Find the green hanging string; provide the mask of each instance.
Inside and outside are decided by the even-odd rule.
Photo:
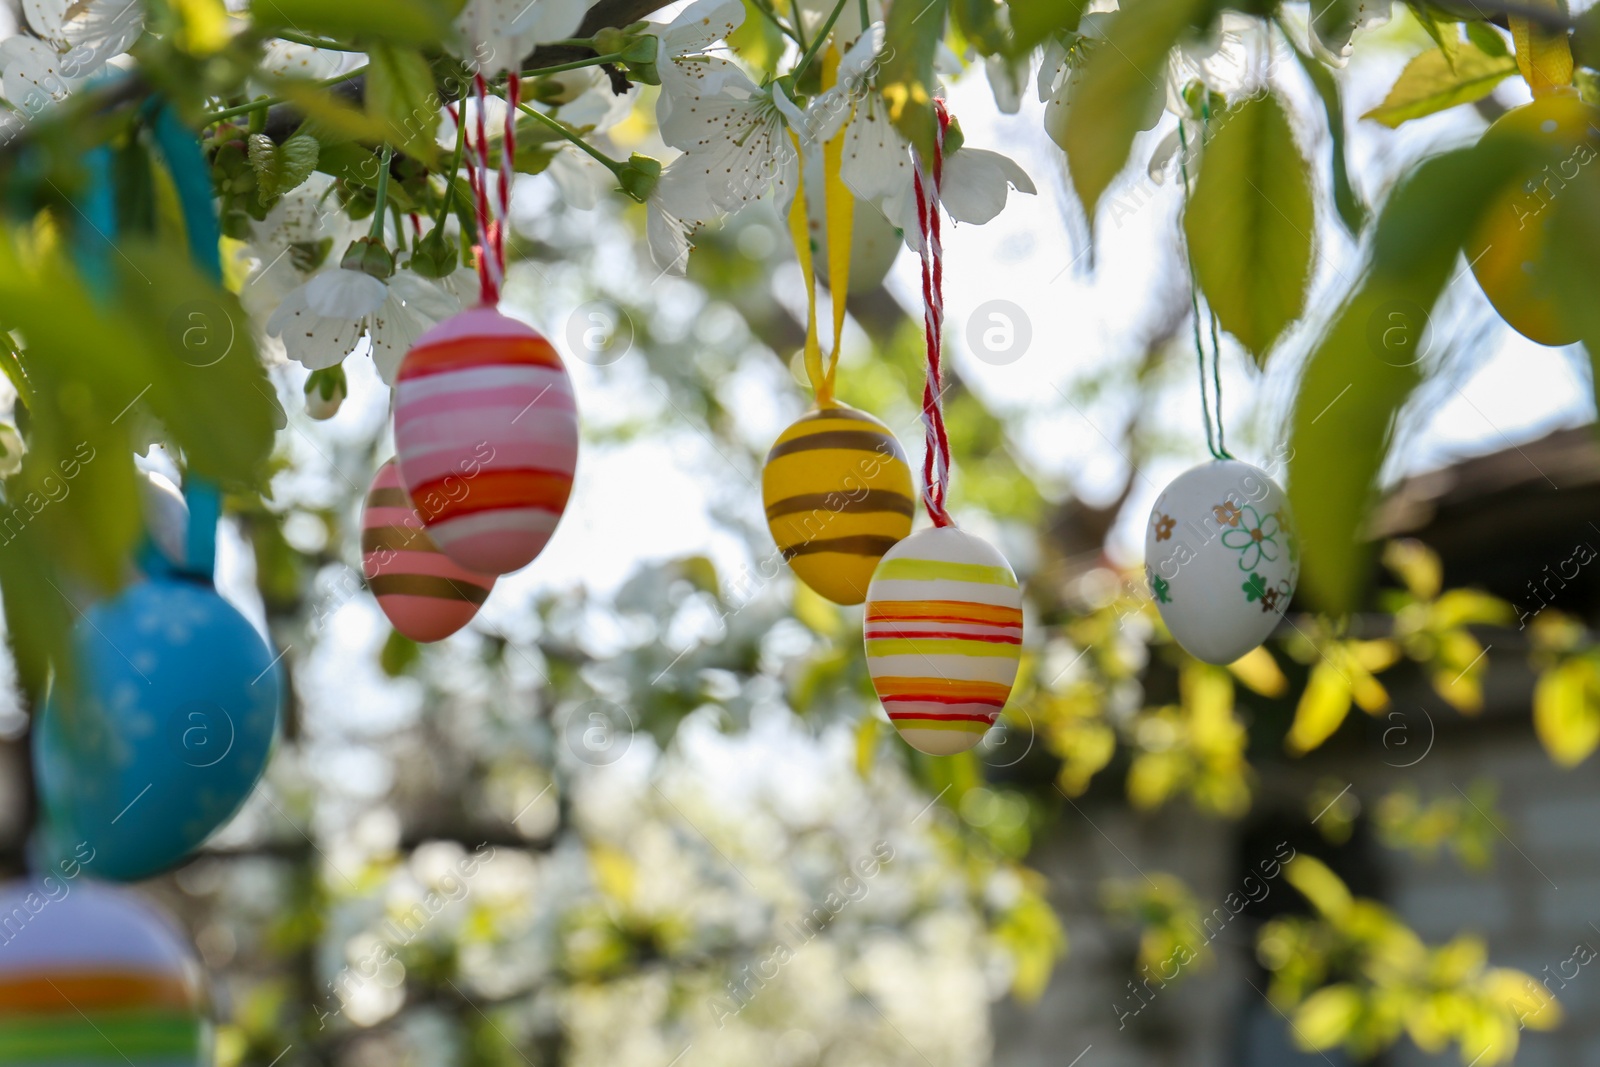
[[[1196,352],[1203,420],[1208,450],[1214,459],[1233,459],[1225,444],[1223,422],[1219,335],[1217,318],[1208,304],[1206,309],[1212,343],[1210,385],[1207,381],[1207,356],[1203,339],[1198,288],[1195,281],[1192,254],[1185,243],[1185,251],[1189,269],[1193,333]],[[1185,125],[1180,118],[1178,125],[1180,140],[1180,167],[1184,190],[1184,207],[1186,216],[1190,202],[1190,182],[1187,165],[1188,145]],[[1208,388],[1215,388],[1216,419],[1213,425]],[[1202,116],[1209,110],[1202,104]]]

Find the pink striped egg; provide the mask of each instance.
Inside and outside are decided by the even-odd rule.
[[[467,571],[444,554],[428,534],[402,483],[393,459],[380,466],[366,498],[362,523],[363,573],[380,607],[397,631],[416,642],[434,642],[454,634],[472,619],[495,585],[496,577]]]
[[[578,427],[574,393],[558,353],[542,334],[482,304],[433,326],[408,351],[397,377],[394,432],[400,476],[432,538],[449,558],[469,571],[495,575],[513,572],[533,560],[548,542],[569,498],[577,459]]]

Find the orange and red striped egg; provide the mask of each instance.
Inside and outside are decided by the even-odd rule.
[[[578,451],[578,421],[573,387],[556,350],[537,330],[481,305],[439,323],[424,334],[406,355],[397,378],[394,432],[400,476],[431,537],[451,560],[472,572],[498,575],[515,571],[533,560],[549,541],[570,495]]]
[[[889,717],[904,740],[918,750],[933,755],[953,755],[977,746],[1008,700],[1019,668],[1023,620],[1021,587],[1005,558],[984,540],[953,527],[920,530],[893,546],[879,563],[867,591],[864,634],[869,674]]]
[[[363,572],[377,602],[396,630],[416,642],[434,642],[454,634],[473,618],[494,587],[496,577],[468,571],[444,554],[427,532],[402,483],[393,459],[380,466],[366,498],[362,523]]]

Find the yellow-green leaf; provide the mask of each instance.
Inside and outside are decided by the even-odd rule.
[[[1290,500],[1302,538],[1301,593],[1318,609],[1341,615],[1356,609],[1367,580],[1371,549],[1363,531],[1377,494],[1377,475],[1388,451],[1397,415],[1421,377],[1414,354],[1440,290],[1457,269],[1460,245],[1475,227],[1487,203],[1516,174],[1541,168],[1549,150],[1523,138],[1511,138],[1484,151],[1476,147],[1444,154],[1424,162],[1392,193],[1376,225],[1369,267],[1306,363],[1292,420],[1289,472]],[[1403,348],[1393,347],[1392,335],[1402,324],[1411,343]]]
[[[1413,58],[1401,72],[1382,104],[1361,116],[1394,128],[1409,120],[1425,116],[1485,97],[1505,78],[1517,72],[1515,60],[1509,56],[1492,56],[1473,43],[1460,43],[1453,65],[1449,56],[1440,48],[1430,49]]]
[[[1533,699],[1533,721],[1536,733],[1552,759],[1564,766],[1574,767],[1588,757],[1600,741],[1600,683],[1593,660],[1575,657],[1545,671],[1536,684]]]
[[[1310,273],[1314,216],[1309,166],[1297,147],[1286,115],[1275,94],[1263,94],[1227,111],[1219,118],[1183,221],[1197,281],[1221,323],[1261,363],[1286,326],[1301,315]]]
[[[438,47],[441,42],[454,37],[451,21],[460,5],[443,0],[253,0],[250,6],[251,17],[257,26],[267,30],[283,28],[343,40],[381,41],[408,45]]]
[[[1341,984],[1326,987],[1312,994],[1294,1013],[1292,1029],[1296,1045],[1303,1050],[1324,1050],[1341,1044],[1356,1025],[1362,1012],[1362,999],[1358,991],[1350,986]]]
[[[1306,753],[1318,747],[1337,730],[1349,712],[1352,699],[1349,678],[1324,659],[1313,668],[1297,708],[1295,718],[1284,743],[1289,751],[1297,755]]]
[[[885,28],[886,58],[882,61],[878,82],[891,121],[899,132],[927,159],[932,155],[935,124],[932,100],[936,85],[933,64],[937,48],[944,35],[948,0],[898,0],[889,9]]]
[[[1074,29],[1078,24],[1084,0],[1010,0],[1007,6],[1012,36],[1008,49],[1015,56],[1025,56],[1052,34]]]
[[[382,124],[384,140],[399,147],[419,161],[432,165],[437,155],[436,131],[439,123],[440,100],[435,90],[430,66],[419,49],[379,43],[370,49],[365,99],[368,116]]]
[[[1320,861],[1308,855],[1299,854],[1286,865],[1284,875],[1288,882],[1305,896],[1322,915],[1337,924],[1350,914],[1355,902],[1349,890],[1333,871]]]
[[[1075,91],[1062,140],[1068,159],[1073,183],[1092,230],[1099,198],[1127,162],[1134,136],[1145,126],[1150,103],[1164,91],[1168,53],[1205,8],[1204,0],[1129,0],[1109,22],[1105,40],[1088,55]]]

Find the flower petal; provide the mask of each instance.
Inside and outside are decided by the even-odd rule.
[[[364,272],[340,267],[317,274],[305,284],[306,303],[312,313],[331,318],[360,319],[376,311],[388,296],[388,286],[382,281]]]
[[[1008,157],[992,151],[963,147],[946,160],[941,195],[945,207],[951,218],[959,222],[982,224],[994,218],[1005,207],[1010,187],[1031,195],[1037,190],[1026,172]]]

